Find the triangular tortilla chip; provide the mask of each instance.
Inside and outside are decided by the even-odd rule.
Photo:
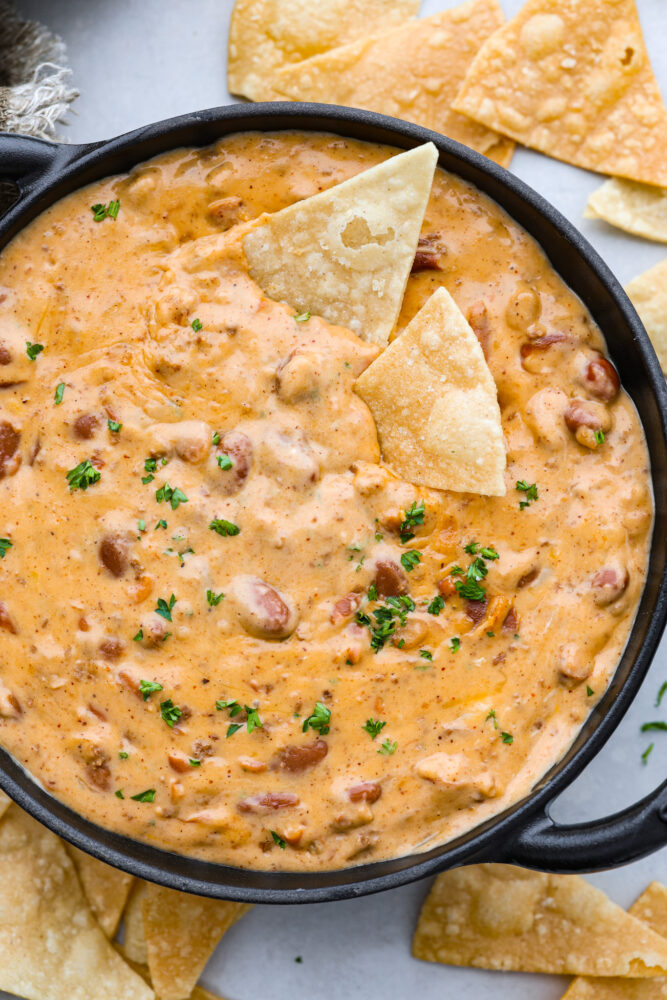
[[[0,790],[0,818],[2,816],[11,803],[11,801],[8,796],[4,795],[6,794]]]
[[[611,977],[606,979],[582,977],[575,979],[561,1000],[667,1000],[667,978],[654,978],[641,980]],[[657,882],[653,882],[638,899],[629,910],[630,914],[663,937],[667,937],[667,888]]]
[[[664,373],[667,375],[667,258],[631,281],[626,287],[626,291],[637,311],[651,339]]]
[[[274,99],[271,82],[275,70],[287,64],[300,61],[363,36],[369,32],[398,24],[417,14],[421,0],[317,0],[316,5],[310,0],[237,0],[232,13],[229,34],[228,59],[228,88],[231,93],[241,95],[256,101]]]
[[[140,964],[129,959],[123,946],[114,941],[114,947],[132,969],[143,978],[146,983],[150,986],[152,985],[148,966]],[[195,986],[190,995],[189,1000],[224,1000],[224,998],[218,996],[199,986]]]
[[[590,195],[583,217],[590,219],[600,219],[629,233],[659,242],[667,242],[667,188],[661,188],[616,178],[612,178]]]
[[[133,877],[102,862],[69,845],[65,846],[73,861],[87,900],[92,911],[106,935],[111,939],[115,934],[132,885]]]
[[[242,916],[250,909],[249,905],[194,896],[149,884],[142,905],[143,921],[151,980],[160,1000],[187,1000],[201,973],[223,935]]]
[[[0,822],[0,988],[29,1000],[136,1000],[152,1000],[153,992],[123,961],[107,940],[88,907],[72,862],[60,840],[13,805]]]
[[[283,69],[274,76],[276,96],[293,100],[323,102],[367,109],[404,119],[437,131],[481,152],[505,166],[509,165],[514,148],[513,142],[453,111],[451,104],[480,45],[506,21],[497,0],[470,0],[459,7],[376,34]]]
[[[440,287],[429,299],[404,330],[365,371],[356,382],[355,389],[372,411],[378,431],[383,458],[397,474],[415,484],[439,489],[504,496],[505,447],[495,384],[487,365],[479,341],[446,289]]]
[[[148,890],[148,883],[137,879],[131,891],[123,916],[124,920],[124,950],[130,960],[138,964],[147,965],[148,960],[146,943],[143,922],[142,906]]]
[[[454,109],[537,150],[580,167],[667,187],[667,116],[645,46],[634,0],[529,0],[518,15],[486,42],[473,62],[454,104]]]
[[[667,970],[667,941],[608,899],[605,894],[578,876],[543,874],[506,865],[484,864],[449,871],[438,877],[422,909],[413,943],[413,953],[417,958],[451,965],[560,974],[643,977],[661,975]]]
[[[288,302],[300,313],[314,313],[333,323],[347,327],[367,341],[384,346],[397,318],[414,257],[438,156],[435,146],[430,143],[393,157],[317,195],[297,203],[273,215],[244,238],[243,243],[251,275],[271,298]]]

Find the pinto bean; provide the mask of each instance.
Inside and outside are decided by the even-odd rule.
[[[595,604],[601,607],[607,606],[620,598],[628,587],[629,581],[629,573],[626,567],[619,564],[604,567],[594,575],[591,585],[593,589]]]
[[[320,763],[326,756],[328,752],[328,743],[320,738],[311,743],[299,745],[289,745],[281,750],[277,755],[276,760],[271,766],[293,773],[300,773]]]
[[[330,616],[330,623],[337,624],[348,618],[358,610],[362,600],[362,595],[358,593],[352,592],[337,601]]]
[[[297,622],[297,617],[288,598],[280,593],[268,583],[256,577],[237,577],[232,582],[228,590],[229,595],[236,606],[240,623],[246,632],[258,638],[275,640],[285,638],[293,632]]]
[[[0,365],[5,366],[11,363],[12,359],[12,355],[8,348],[4,343],[0,342]]]
[[[502,629],[505,631],[509,631],[516,633],[519,627],[519,618],[515,608],[512,606],[507,613],[502,624]]]
[[[443,271],[443,267],[441,262],[441,258],[446,252],[440,241],[441,238],[439,233],[432,233],[419,238],[418,243],[418,247],[412,265],[411,272],[415,273],[427,270]]]
[[[15,473],[20,465],[21,459],[17,452],[20,440],[20,434],[8,421],[0,421],[0,479]]]
[[[6,602],[0,601],[0,629],[16,635],[17,630]]]
[[[479,342],[486,359],[489,357],[490,339],[490,335],[491,331],[486,306],[484,302],[476,302],[469,310],[467,316],[468,322]]]
[[[102,641],[99,647],[100,652],[103,657],[108,660],[115,661],[120,658],[124,650],[124,643],[118,637],[109,637]]]
[[[581,682],[589,676],[593,667],[593,659],[586,654],[584,649],[575,643],[568,643],[560,648],[557,660],[558,673],[561,679],[567,682]]]
[[[405,575],[396,563],[386,559],[376,562],[374,581],[377,593],[379,597],[399,596],[407,593],[408,589],[407,582]]]
[[[487,610],[488,600],[486,599],[476,601],[470,600],[466,600],[465,605],[465,615],[475,624],[477,624],[483,620],[486,615]]]
[[[351,802],[365,802],[371,804],[378,800],[382,793],[381,785],[375,782],[363,782],[358,785],[352,787],[348,789],[348,796]]]
[[[170,767],[178,773],[185,773],[191,770],[191,766],[188,757],[181,751],[173,749],[168,752],[167,759]]]
[[[101,790],[107,790],[109,786],[111,775],[110,769],[106,763],[100,764],[88,764],[85,769],[87,777],[91,783]]]
[[[104,566],[116,577],[123,577],[130,565],[130,542],[126,536],[119,534],[110,534],[103,537],[99,545],[99,557]]]
[[[268,792],[247,797],[239,802],[237,807],[240,812],[258,814],[264,814],[281,809],[293,807],[299,804],[300,800],[296,794],[285,792]]]
[[[223,434],[216,452],[216,463],[218,455],[227,455],[232,462],[232,467],[227,470],[220,469],[216,484],[227,495],[231,495],[239,491],[243,485],[249,473],[252,464],[253,448],[252,443],[246,434],[239,430],[232,430]]]
[[[620,380],[615,368],[610,361],[598,353],[588,364],[584,373],[583,384],[590,394],[608,403],[617,396],[620,389]]]
[[[509,326],[517,330],[525,330],[533,324],[539,318],[541,311],[541,303],[538,293],[529,285],[522,282],[516,288],[513,296],[506,307],[505,318]]]
[[[76,437],[80,439],[87,440],[91,439],[94,435],[100,424],[99,417],[92,413],[85,413],[76,418],[73,425],[73,430]]]
[[[552,331],[542,336],[522,344],[520,349],[521,363],[523,368],[531,373],[538,374],[549,370],[558,363],[559,357],[558,353],[550,350],[554,345],[565,344],[569,339],[566,334],[560,331]]]
[[[611,427],[611,417],[604,404],[592,401],[575,398],[570,403],[564,414],[564,419],[567,426],[573,433],[578,443],[592,450],[597,449],[599,442],[597,436],[598,432],[607,432]]]

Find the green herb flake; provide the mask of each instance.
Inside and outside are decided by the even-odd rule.
[[[640,727],[641,732],[656,731],[667,731],[667,722],[663,721],[654,721],[645,723]]]
[[[197,759],[189,758],[189,762],[190,766],[195,767],[200,767],[202,762],[200,762],[202,761]]]
[[[308,321],[311,317],[311,311],[306,311],[295,316],[295,321],[299,323]]]
[[[429,603],[427,607],[428,613],[437,617],[444,608],[445,604],[444,598],[440,595],[436,595]]]
[[[487,631],[486,633],[487,637],[491,638],[495,637],[495,632],[493,631]]]
[[[404,512],[404,519],[400,526],[400,541],[404,544],[415,537],[414,533],[412,529],[424,523],[425,506],[423,499],[417,504],[415,500],[409,509]]]
[[[172,593],[168,602],[162,598],[158,598],[155,613],[171,623],[172,621],[172,610],[177,600],[174,594]]]
[[[202,322],[198,317],[192,320],[191,326],[194,332],[198,332],[202,330],[203,326]]]
[[[269,830],[270,833],[275,844],[280,848],[284,850],[286,847],[286,841],[279,836],[279,834],[272,830]]]
[[[62,403],[66,385],[64,382],[58,384],[55,390],[54,397],[54,401],[55,405],[59,405]]]
[[[227,520],[217,518],[209,523],[209,529],[214,531],[224,537],[231,536],[235,536],[239,534],[240,530],[239,526]]]
[[[148,700],[152,694],[163,690],[163,686],[159,682],[146,680],[140,680],[139,688],[145,702]]]
[[[216,595],[213,590],[207,589],[206,594],[207,602],[210,607],[218,606],[220,602],[224,599],[225,595],[222,591]]]
[[[368,733],[373,741],[387,724],[385,721],[379,721],[369,718],[361,728]]]
[[[421,552],[414,550],[409,550],[409,551],[402,553],[400,557],[400,562],[406,571],[411,572],[420,562],[422,558]]]
[[[450,639],[450,648],[451,652],[456,653],[460,648],[461,643],[460,638],[455,636]]]
[[[156,789],[148,789],[136,795],[131,796],[132,800],[143,803],[153,803],[155,798],[156,793]]]
[[[217,463],[220,469],[224,471],[230,470],[233,466],[233,462],[229,455],[225,454],[219,454],[216,458]]]
[[[252,733],[255,728],[264,728],[257,709],[244,705],[247,719],[246,724],[248,733]]]
[[[138,642],[142,640],[143,640],[143,630],[140,628],[133,638],[133,641]]]
[[[114,220],[117,218],[120,207],[120,200],[111,200],[107,206],[101,203],[90,206],[93,213],[93,220],[98,223],[108,217]]]
[[[433,656],[432,652],[427,649],[422,649],[418,652],[420,657],[429,661],[433,661]]]
[[[667,691],[667,681],[665,681],[660,688],[655,703],[655,707],[659,707],[665,694]]]
[[[641,758],[644,765],[648,764],[648,759],[654,747],[654,743],[650,743],[646,750],[642,753]]]
[[[173,703],[172,699],[168,699],[160,703],[160,711],[162,719],[171,729],[178,721],[182,714],[182,710]]]
[[[114,792],[116,797],[120,799],[124,799],[124,794],[122,790],[123,789],[119,789]]]
[[[378,598],[376,585],[373,581],[368,589],[367,596],[369,601],[377,601]]]
[[[330,726],[331,712],[322,702],[318,701],[311,715],[304,720],[301,730],[305,733],[310,728],[318,732],[322,735],[328,734],[330,730]]]
[[[129,753],[124,751],[119,751],[118,756],[121,759],[128,759],[129,757]]]
[[[166,483],[156,491],[155,498],[158,503],[167,502],[171,504],[172,510],[176,510],[181,503],[188,503],[188,498],[180,488],[173,488],[167,483]]]
[[[593,696],[595,692],[594,691],[588,684],[586,687],[586,691],[587,697],[589,697]]]
[[[226,734],[226,738],[230,737],[239,730],[243,728],[243,724],[230,724],[227,730]]]
[[[485,721],[492,720],[494,729],[498,729],[498,725],[497,720],[495,709],[491,709],[487,715]]]
[[[501,732],[500,736],[503,743],[508,744],[512,744],[514,740],[513,735],[507,732]]]
[[[89,486],[98,482],[101,478],[101,474],[98,470],[94,468],[90,460],[86,459],[74,468],[67,472],[66,477],[69,484],[70,492],[79,489],[85,491]]]
[[[156,524],[154,530],[158,530],[160,529],[167,530],[168,526],[167,521],[164,519],[160,519]]]
[[[137,523],[138,525],[138,529],[141,533],[146,531],[146,524],[144,519],[139,519]]]
[[[218,445],[221,439],[221,435],[217,430],[215,433],[214,431],[212,438],[212,442],[214,445]]]
[[[479,543],[475,542],[476,541],[471,541],[464,546],[464,551],[468,554],[476,555],[480,547]]]
[[[111,433],[119,433],[122,428],[122,423],[109,419],[108,420],[108,428]]]
[[[382,744],[380,748],[378,749],[378,753],[389,756],[394,754],[397,748],[397,742],[385,739]]]
[[[155,479],[154,475],[150,474],[147,475],[141,478],[142,484],[146,485],[150,483]]]
[[[531,503],[538,500],[538,490],[537,483],[529,484],[524,480],[517,480],[515,486],[516,491],[524,493],[524,500],[519,502],[519,508],[522,510],[530,506]]]
[[[13,544],[9,538],[0,538],[0,558],[4,559],[5,555],[9,548],[13,547]]]
[[[605,440],[605,433],[600,429],[594,432],[594,438],[597,445],[602,445]]]
[[[30,341],[26,341],[26,353],[30,360],[34,362],[36,358],[44,349],[44,345],[37,343],[31,343]]]

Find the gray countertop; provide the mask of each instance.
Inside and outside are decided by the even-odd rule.
[[[227,934],[205,971],[203,983],[229,1000],[246,1000],[260,996],[276,1000],[321,997],[331,1000],[352,1000],[371,996],[469,1000],[557,1000],[567,981],[552,977],[455,969],[418,962],[410,957],[410,941],[418,910],[429,885],[423,883],[376,896],[347,902],[303,907],[257,907]],[[76,87],[82,92],[63,134],[74,143],[105,138],[162,118],[233,101],[226,89],[226,40],[232,0],[17,0],[20,12],[51,25],[67,42]],[[655,733],[655,749],[645,767],[640,756],[649,741],[639,733],[640,723],[654,717],[656,692],[667,676],[667,640],[663,643],[643,688],[621,726],[596,759],[553,807],[554,817],[572,822],[601,816],[628,805],[663,781],[667,756],[667,734]],[[581,217],[589,193],[600,183],[599,177],[519,148],[510,169],[542,193],[580,228],[623,282],[667,256],[667,247],[633,238]],[[667,849],[621,870],[589,877],[625,907],[654,879],[667,880]],[[637,0],[648,47],[663,94],[667,95],[667,11],[664,0]],[[425,0],[421,13],[430,14],[455,5],[447,0]],[[500,0],[508,16],[520,10],[522,0]]]

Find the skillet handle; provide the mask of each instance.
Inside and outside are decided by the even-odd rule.
[[[59,156],[61,148],[59,144],[36,138],[10,133],[0,133],[0,175],[4,178],[22,183],[21,188],[34,177],[40,176],[48,171]]]
[[[569,873],[599,871],[624,865],[644,857],[667,844],[667,780],[657,790],[635,804],[611,816],[595,821],[571,825],[561,825],[553,821],[548,811],[536,815],[506,844],[503,853],[505,862],[543,871]]]

